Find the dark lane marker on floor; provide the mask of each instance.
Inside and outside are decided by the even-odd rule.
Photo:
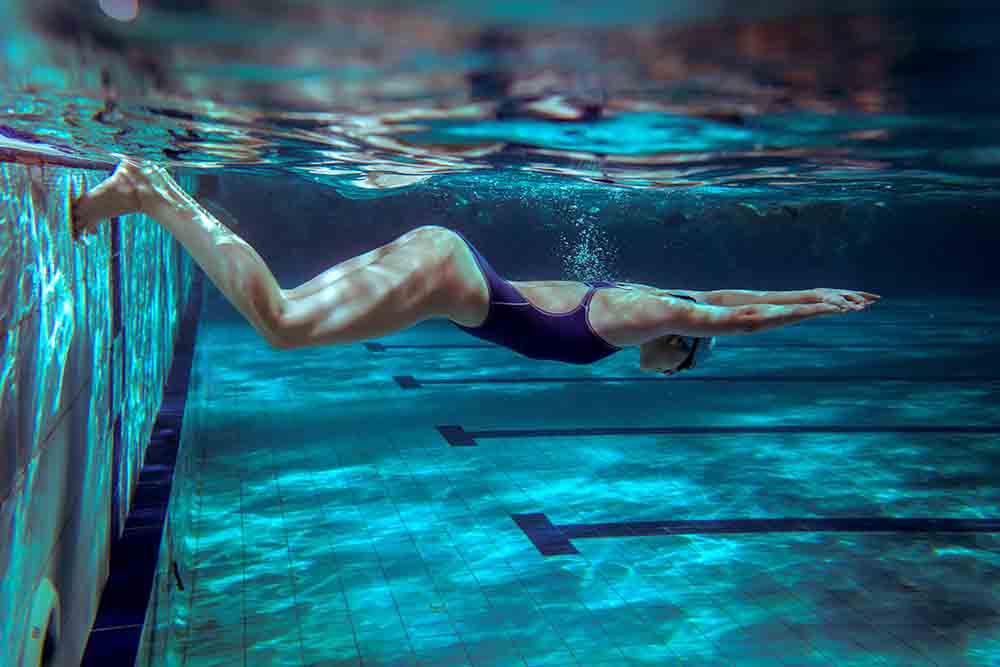
[[[512,514],[512,518],[541,553],[546,556],[579,554],[570,540],[597,538],[667,536],[676,535],[747,534],[842,532],[865,533],[988,533],[1000,532],[1000,519],[934,518],[896,518],[874,517],[850,518],[788,518],[648,521],[582,524],[552,524],[544,513]]]
[[[476,440],[486,438],[577,437],[600,436],[636,436],[670,434],[731,434],[818,433],[860,433],[987,434],[1000,433],[1000,426],[885,426],[809,425],[742,426],[680,426],[658,427],[578,428],[498,429],[468,431],[459,425],[436,425],[436,429],[451,446],[478,446]]]
[[[715,349],[722,350],[732,349],[762,351],[776,351],[788,349],[817,350],[895,350],[903,348],[915,349],[940,350],[940,345],[937,341],[917,342],[903,342],[891,344],[867,344],[863,342],[846,341],[842,344],[829,344],[782,342],[777,341],[769,345],[722,343]],[[363,342],[369,352],[384,352],[398,350],[402,351],[444,349],[507,350],[502,346],[490,344],[460,344],[456,343],[424,344],[385,344],[374,342]],[[962,349],[982,349],[989,348],[994,349],[1000,347],[998,343],[969,343],[962,343]]]
[[[828,385],[846,383],[879,383],[884,382],[954,384],[984,384],[1000,382],[1000,376],[839,376],[826,374],[813,376],[759,375],[724,376],[673,376],[665,380],[671,382],[768,383],[812,383]],[[519,376],[504,378],[493,378],[485,377],[441,379],[419,379],[410,375],[392,376],[398,385],[405,389],[418,389],[430,385],[516,384],[606,383],[611,382],[663,382],[666,378],[658,375],[650,376],[542,377]]]

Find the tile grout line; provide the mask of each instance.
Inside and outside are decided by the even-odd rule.
[[[270,478],[278,503],[282,519],[281,523],[288,568],[287,572],[292,592],[292,603],[295,611],[296,623],[296,633],[298,637],[299,659],[301,664],[305,666],[305,658],[304,639],[302,629],[302,619],[298,595],[298,588],[296,579],[291,570],[291,549],[287,524],[285,520],[285,509],[275,465],[275,457],[273,448],[269,448],[271,473]]]
[[[601,578],[611,591],[622,601],[622,605],[621,609],[634,617],[638,617],[638,615],[632,608],[632,603],[622,595],[613,582],[607,580],[602,573]],[[628,562],[633,568],[631,556],[621,545],[615,544],[612,548],[619,553],[623,562]],[[643,575],[639,574],[645,584],[649,586],[650,590],[656,591],[662,596],[662,592],[658,590],[658,584],[650,581]],[[551,464],[555,463],[548,448],[541,448],[544,456]],[[706,642],[713,643],[709,637],[705,636],[701,627],[697,624],[693,624],[697,631],[702,634]],[[622,646],[613,640],[612,641],[625,658],[627,657],[622,649],[628,646]],[[580,601],[592,616],[593,610],[587,605],[585,601]],[[598,621],[598,625],[604,630],[604,626]],[[605,634],[611,637],[610,633],[605,630]],[[573,512],[579,516],[579,512]],[[639,617],[641,621],[646,620]]]
[[[533,606],[540,616],[544,616],[537,606],[537,601],[528,589],[524,588],[523,582],[518,575],[518,571],[508,558],[504,557],[504,561],[512,576],[518,583],[528,598],[531,599]],[[456,552],[466,565],[473,577],[478,583],[481,593],[487,601],[491,608],[494,608],[490,598],[482,588],[483,585],[479,577],[469,563],[461,549],[456,548]],[[458,492],[463,503],[477,526],[485,536],[490,534],[481,526],[464,495]],[[456,541],[449,528],[447,522],[438,517],[438,521],[443,527],[444,532],[448,534],[452,541],[452,545],[456,545]],[[521,488],[517,483],[513,480],[501,469],[497,468],[498,473],[506,477],[516,488]],[[447,466],[443,469],[446,478],[457,487],[459,486],[447,471]],[[546,623],[554,635],[556,634],[555,629],[546,618]],[[528,663],[520,649],[518,649],[522,662]],[[568,645],[566,645],[567,651],[575,658],[576,655]],[[525,491],[521,489],[521,492],[527,495]],[[505,505],[505,512],[508,510]],[[503,634],[507,635],[506,630]],[[496,548],[495,544],[492,545]]]
[[[364,663],[364,657],[361,651],[361,644],[358,638],[357,625],[354,618],[354,614],[351,609],[350,601],[347,596],[346,589],[342,576],[338,573],[336,576],[344,602],[347,618],[350,625],[355,649],[359,662]],[[309,476],[310,482],[313,489],[318,488],[313,472],[311,468],[307,468],[306,472]],[[304,667],[311,667],[311,665],[305,664],[305,656],[304,637],[301,644],[303,653],[303,663]],[[291,546],[289,546],[289,553],[291,559]],[[326,503],[324,500],[323,504],[325,507]],[[301,636],[301,627],[300,628],[300,638]],[[299,622],[301,626],[301,618]]]
[[[352,490],[351,495],[354,511],[360,519],[379,565],[379,569],[382,574],[393,603],[395,609],[411,652],[416,660],[416,651],[414,647],[414,638],[411,633],[400,610],[397,598],[390,585],[387,577],[385,577],[385,568],[382,560],[381,555],[375,545],[375,541],[369,525],[363,514],[358,508],[358,504],[356,501],[356,495]],[[361,643],[357,642],[359,654],[365,660],[361,652]],[[377,470],[372,463],[373,469]],[[357,639],[357,632],[355,636]]]
[[[202,446],[199,453],[199,463],[195,485],[199,528],[195,533],[195,542],[193,560],[196,567],[192,567],[190,602],[181,658],[181,667],[186,667],[188,663],[194,614],[198,607],[197,602],[197,593],[201,576],[198,572],[197,566],[200,562],[201,550],[201,534],[204,527],[202,520],[204,488],[203,483],[203,472],[205,464],[205,450]]]
[[[443,601],[445,597],[439,588],[437,579],[429,567],[418,545],[412,530],[403,518],[398,506],[392,495],[387,493],[387,496],[392,504],[405,530],[410,541],[420,558],[424,570],[432,584],[435,595]],[[456,620],[445,604],[446,613],[455,635],[462,647],[467,657],[468,662],[473,663],[472,655],[457,629]],[[414,485],[420,486],[415,479],[411,468],[401,450],[397,449],[401,461],[406,470],[406,475]],[[444,528],[444,532],[448,534],[454,548],[454,540],[447,528],[446,522],[442,521],[431,508],[431,511],[435,517]],[[455,549],[458,555],[469,570],[470,574],[478,581],[461,552]]]
[[[247,667],[247,628],[246,611],[247,607],[246,600],[247,579],[246,518],[244,510],[244,480],[241,475],[239,482],[240,506],[239,512],[240,516],[241,536],[241,572],[240,605],[241,655],[241,663],[242,667]]]

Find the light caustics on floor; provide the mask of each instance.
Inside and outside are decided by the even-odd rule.
[[[588,369],[539,363],[464,338],[454,329],[429,325],[366,345],[271,353],[242,322],[213,321],[202,324],[190,403],[199,465],[192,608],[172,650],[190,665],[401,665],[880,665],[957,667],[990,665],[999,651],[1000,595],[992,584],[1000,575],[998,410],[990,400],[998,381],[989,339],[941,354],[940,335],[965,335],[953,324],[977,316],[961,304],[940,303],[935,328],[917,326],[887,306],[871,316],[863,346],[853,346],[859,329],[810,323],[720,345],[712,367],[651,385],[626,352]]]

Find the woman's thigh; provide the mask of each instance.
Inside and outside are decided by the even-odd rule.
[[[378,249],[365,261],[339,265],[315,278],[308,294],[288,299],[283,317],[282,332],[290,347],[300,347],[355,342],[389,334],[433,317],[448,316],[462,303],[464,292],[463,283],[455,259],[458,238],[443,228],[420,228],[426,231],[411,234]]]

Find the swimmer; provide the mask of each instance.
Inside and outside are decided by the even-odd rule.
[[[338,264],[292,290],[282,289],[258,253],[177,185],[164,167],[124,158],[110,177],[73,202],[71,214],[75,236],[94,234],[101,219],[141,211],[164,227],[185,247],[213,283],[271,346],[283,350],[350,343],[385,336],[430,319],[445,318],[469,334],[505,346],[528,357],[589,365],[628,347],[640,348],[640,370],[668,375],[693,367],[710,349],[715,336],[753,334],[820,316],[864,310],[881,297],[867,292],[828,288],[784,292],[664,290],[642,284],[618,282],[510,281],[501,278],[473,245],[458,232],[439,226],[421,226],[382,246]]]

